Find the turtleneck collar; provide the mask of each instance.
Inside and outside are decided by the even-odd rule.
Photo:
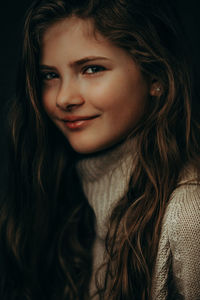
[[[130,138],[125,140],[118,144],[110,148],[100,152],[89,155],[83,156],[79,159],[77,163],[76,168],[81,179],[81,180],[91,182],[100,180],[101,177],[106,175],[113,171],[120,166],[123,162],[125,160],[129,157],[135,156],[136,146],[136,138]]]
[[[128,190],[129,183],[132,172],[135,165],[136,151],[136,138],[129,138],[114,147],[90,156],[83,156],[77,163],[76,168],[82,183],[84,193],[87,198],[89,203],[93,209],[96,217],[96,233],[99,238],[104,239],[107,231],[108,220],[114,207],[121,198],[125,195]]]

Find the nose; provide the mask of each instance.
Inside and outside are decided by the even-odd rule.
[[[80,89],[79,84],[71,80],[70,82],[62,82],[56,97],[56,106],[62,110],[66,111],[70,111],[81,105],[85,102],[83,97],[80,92]]]

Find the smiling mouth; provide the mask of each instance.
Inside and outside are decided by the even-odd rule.
[[[67,128],[68,126],[68,128],[73,130],[77,129],[80,129],[84,127],[89,124],[92,120],[96,119],[99,116],[85,117],[76,117],[70,116],[72,117],[69,117],[65,120],[63,120]]]
[[[68,122],[74,122],[78,121],[89,120],[97,117],[98,116],[94,116],[88,117],[89,116],[85,117],[76,117],[70,116],[72,117],[69,117],[65,120],[63,121]]]

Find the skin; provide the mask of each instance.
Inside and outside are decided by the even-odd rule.
[[[122,141],[132,130],[137,124],[143,116],[146,104],[152,91],[152,86],[144,77],[139,68],[127,52],[122,49],[115,46],[98,33],[94,35],[91,21],[82,20],[75,17],[71,17],[51,25],[46,31],[43,36],[40,61],[42,78],[42,102],[45,110],[49,117],[65,136],[74,150],[83,154],[96,152],[112,146]],[[95,118],[85,122],[78,128],[70,128],[67,126],[66,119],[72,116],[94,116]],[[79,61],[87,58],[85,61]]]

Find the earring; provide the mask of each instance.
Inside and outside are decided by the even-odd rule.
[[[161,92],[161,87],[159,86],[155,86],[157,87],[153,87],[155,88],[153,89],[151,94],[153,95],[151,96],[160,96]]]
[[[161,95],[162,91],[162,86],[157,82],[155,83],[153,83],[152,87],[151,85],[150,94],[152,96],[156,96],[156,97]]]
[[[161,90],[161,88],[160,87],[156,87],[154,90],[157,92],[160,92]]]

